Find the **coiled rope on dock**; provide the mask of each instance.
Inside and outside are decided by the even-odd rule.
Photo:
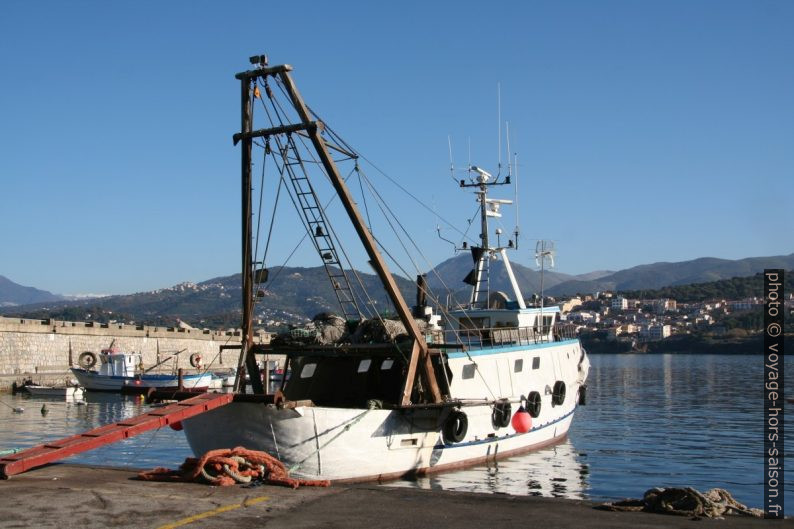
[[[725,515],[740,515],[756,517],[763,517],[763,511],[759,509],[749,508],[735,500],[727,490],[719,488],[714,488],[702,493],[691,487],[672,487],[668,488],[653,488],[646,491],[642,499],[630,499],[602,504],[596,507],[601,510],[620,511],[635,511],[690,516],[694,518],[719,518]]]
[[[326,480],[308,480],[289,477],[289,472],[282,462],[265,452],[236,447],[232,449],[218,449],[209,451],[199,458],[187,458],[177,471],[161,467],[138,473],[138,479],[149,481],[192,482],[201,482],[219,486],[228,486],[240,483],[249,483],[254,480],[268,484],[297,488],[301,486],[314,486],[327,487],[331,483]]]

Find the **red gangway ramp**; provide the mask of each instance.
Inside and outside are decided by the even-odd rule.
[[[103,426],[84,433],[35,446],[17,453],[0,458],[0,478],[7,479],[11,476],[80,453],[121,440],[129,438],[149,430],[156,429],[173,424],[232,402],[234,393],[205,393],[116,423]]]

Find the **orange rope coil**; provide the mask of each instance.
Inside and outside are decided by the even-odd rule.
[[[231,449],[218,449],[209,451],[200,458],[187,458],[178,471],[160,467],[147,471],[143,471],[138,474],[139,479],[149,481],[203,482],[218,486],[229,486],[238,483],[246,483],[258,478],[268,484],[297,488],[302,485],[327,487],[331,483],[327,480],[308,480],[289,477],[289,472],[283,463],[274,457],[262,451],[250,450],[243,447],[238,447]]]

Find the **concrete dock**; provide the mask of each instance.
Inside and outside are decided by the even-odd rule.
[[[303,487],[296,490],[276,486],[244,487],[211,487],[203,484],[142,482],[136,479],[134,471],[61,464],[38,469],[0,482],[0,528],[92,528],[96,527],[189,528],[232,527],[236,529],[270,527],[298,528],[426,528],[469,527],[522,528],[539,525],[552,528],[675,528],[718,527],[726,529],[760,527],[769,521],[740,517],[696,521],[677,516],[629,512],[611,512],[596,510],[591,502],[564,499],[419,490],[375,485],[348,485],[325,488]],[[794,527],[794,521],[788,519],[775,526]]]

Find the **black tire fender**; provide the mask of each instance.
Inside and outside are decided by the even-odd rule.
[[[564,403],[566,396],[566,387],[564,381],[556,381],[553,388],[552,393],[552,406],[562,405]]]
[[[509,426],[510,425],[512,416],[512,408],[510,402],[506,400],[500,400],[495,403],[492,412],[492,425],[497,429]]]
[[[532,418],[536,418],[540,415],[541,407],[542,402],[540,393],[536,391],[531,391],[526,400],[526,406],[525,408]]]
[[[465,413],[459,410],[452,410],[444,423],[443,432],[444,440],[449,443],[456,443],[462,441],[466,435],[468,427],[468,419]]]

